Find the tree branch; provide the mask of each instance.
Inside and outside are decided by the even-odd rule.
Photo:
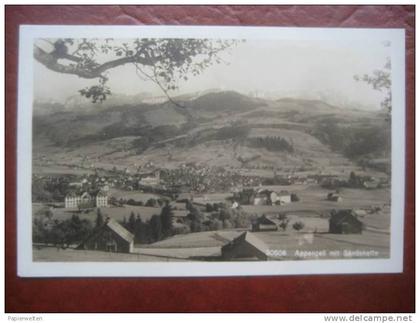
[[[188,80],[191,75],[196,76],[215,62],[219,63],[224,60],[216,54],[231,46],[235,41],[216,41],[216,46],[211,40],[187,39],[135,39],[130,47],[126,42],[121,45],[117,42],[116,46],[109,45],[106,40],[104,44],[93,39],[89,40],[83,39],[80,44],[80,39],[76,41],[72,39],[57,39],[54,43],[46,40],[54,48],[47,50],[35,44],[34,49],[34,59],[49,69],[58,73],[75,75],[87,79],[99,79],[99,85],[94,85],[79,91],[84,97],[91,98],[93,102],[105,100],[106,96],[111,94],[110,89],[104,85],[108,78],[106,72],[111,69],[128,64],[134,64],[139,72],[159,86],[171,103],[180,108],[185,108],[180,104],[172,99],[168,92],[176,89],[178,80]],[[149,75],[143,71],[140,67],[150,67],[153,72]],[[106,54],[108,60],[104,62],[100,60],[98,54]],[[76,46],[77,50],[72,51]]]
[[[134,64],[137,72],[141,73],[147,79],[151,81],[157,85],[162,91],[168,99],[174,106],[174,108],[182,108],[177,110],[186,117],[189,123],[193,120],[192,116],[186,108],[186,107],[181,104],[173,99],[166,89],[164,87],[159,81],[158,77],[157,77],[155,69],[153,69],[153,71],[154,77],[150,75],[145,72],[135,63]]]
[[[151,63],[147,60],[143,58],[135,56],[128,56],[126,57],[125,57],[106,62],[101,65],[100,65],[93,70],[94,73],[102,74],[104,72],[109,69],[113,68],[130,63],[139,63],[143,65],[151,65]]]
[[[109,61],[90,69],[81,67],[76,65],[65,65],[58,62],[59,59],[65,59],[70,60],[75,62],[79,62],[82,60],[79,57],[67,54],[62,54],[58,56],[53,53],[48,53],[39,47],[35,45],[34,48],[34,58],[39,62],[48,68],[56,72],[67,74],[71,74],[76,75],[80,77],[90,79],[102,77],[102,73],[110,69],[129,63],[139,63],[143,65],[151,65],[150,61],[144,58],[137,56],[130,56],[124,57]]]
[[[49,69],[59,73],[70,74],[76,75],[84,78],[90,79],[99,77],[99,75],[93,73],[82,68],[78,67],[75,65],[65,65],[58,63],[58,57],[46,52],[42,49],[37,46],[34,46],[34,58]]]

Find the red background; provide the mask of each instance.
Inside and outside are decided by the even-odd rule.
[[[414,80],[414,32],[415,6],[6,6],[6,189],[6,312],[414,312]],[[18,278],[16,274],[16,123],[18,31],[19,24],[93,24],[128,25],[151,24],[193,25],[250,25],[318,27],[386,27],[406,29],[407,126],[405,235],[404,244],[404,272],[399,274],[340,275],[216,278],[135,278],[92,278],[40,279]]]

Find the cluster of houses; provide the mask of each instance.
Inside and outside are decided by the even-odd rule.
[[[102,226],[96,228],[77,248],[83,250],[94,250],[111,252],[134,253],[134,235],[113,219],[107,218]],[[267,245],[253,233],[248,231],[245,231],[232,240],[227,240],[221,248],[218,260],[270,260],[268,253],[269,249]],[[332,211],[329,219],[327,232],[341,234],[360,234],[363,229],[363,224],[360,220],[357,211],[350,209],[343,209],[345,210]],[[272,231],[281,230],[283,225],[288,217],[270,216],[263,215],[253,224],[252,231]]]
[[[388,179],[384,178],[377,178],[370,176],[363,176],[357,175],[352,171],[349,178],[334,176],[336,175],[324,175],[318,177],[318,184],[325,188],[332,189],[343,187],[358,188],[369,189],[367,190],[389,187],[389,183]]]
[[[287,191],[283,190],[278,192],[272,190],[264,189],[259,189],[255,190],[251,188],[248,188],[238,192],[234,192],[233,197],[234,203],[241,205],[282,205],[290,203],[299,200],[299,198],[296,194],[292,193],[292,194]]]
[[[215,192],[219,192],[228,191],[234,187],[247,186],[255,186],[261,184],[261,179],[257,176],[252,176],[244,175],[234,171],[225,169],[221,167],[205,167],[190,163],[175,169],[166,169],[162,170],[162,182],[168,187],[175,187],[180,188],[184,187],[188,188],[188,191],[196,193]]]
[[[253,220],[249,231],[244,232],[221,247],[221,253],[220,257],[224,260],[239,259],[244,260],[248,259],[269,260],[267,253],[268,247],[251,232],[272,231],[281,231],[292,230],[309,233],[360,234],[363,229],[363,223],[360,215],[356,210],[348,209],[344,209],[336,211],[332,211],[327,219],[318,216],[308,217],[290,214],[265,214]],[[101,177],[97,174],[83,178],[80,183],[70,183],[71,192],[66,195],[64,201],[65,208],[77,208],[108,207],[108,192],[110,188],[116,186],[127,190],[140,189],[144,187],[165,187],[169,182],[175,186],[179,178],[188,179],[197,184],[196,190],[206,190],[210,187],[218,186],[220,182],[234,180],[243,181],[234,174],[221,173],[211,180],[214,182],[202,182],[201,179],[212,173],[212,169],[206,170],[186,167],[181,170],[168,171],[164,170],[154,170],[139,172],[132,175],[128,171],[116,173]],[[107,218],[103,225],[97,228],[79,245],[77,249],[95,250],[111,252],[134,253],[134,235],[115,220]],[[234,192],[232,200],[232,208],[237,208],[241,205],[283,205],[300,200],[298,196],[285,190],[275,191],[264,188],[256,189],[248,188]],[[190,186],[187,193],[178,195],[173,203],[177,204],[189,202],[193,202],[192,190]],[[174,224],[181,224],[188,213],[184,210],[174,209]],[[328,193],[327,200],[337,202],[342,201],[342,197],[337,193]],[[308,179],[289,177],[289,182],[306,184]],[[320,181],[331,181],[335,179],[328,177],[322,177]],[[299,222],[301,226],[293,226]]]
[[[252,232],[269,231],[284,231],[288,228],[292,228],[294,223],[302,222],[302,226],[298,229],[304,232],[309,232],[343,234],[362,234],[363,222],[359,219],[366,214],[363,210],[347,209],[342,209],[337,211],[335,210],[331,211],[329,219],[317,217],[301,217],[297,215],[290,214],[286,215],[280,214],[269,214],[260,216],[252,222]]]
[[[132,174],[127,170],[121,173],[117,173],[110,178],[114,186],[128,191],[131,191],[144,188],[145,187],[156,187],[161,184],[160,171],[158,170],[147,170],[140,172],[135,173],[137,174]]]
[[[241,234],[237,237],[223,246],[221,249],[221,259],[226,260],[269,260],[269,247],[260,239],[256,235],[246,231]],[[344,209],[337,211],[332,211],[331,216],[328,222],[328,232],[338,234],[361,234],[364,226],[358,217],[357,211],[350,209]],[[284,224],[284,220],[262,216],[257,220],[258,230],[256,231],[274,231],[279,229]]]
[[[252,204],[255,205],[283,205],[289,203],[291,203],[291,194],[287,191],[276,192],[271,190],[263,189],[265,190],[258,190],[253,198]]]
[[[148,172],[139,174],[139,178],[138,185],[141,186],[150,186],[152,187],[157,186],[161,183],[160,176],[160,171],[154,171],[152,172]]]
[[[158,186],[161,182],[160,171],[155,169],[144,169],[133,174],[130,173],[129,169],[125,169],[124,171],[119,171],[107,172],[106,174],[100,175],[103,171],[96,169],[94,174],[84,177],[78,182],[70,183],[70,186],[76,188],[83,188],[100,189],[107,192],[110,188],[115,187],[129,191],[140,189],[145,186],[149,187]]]
[[[113,186],[113,183],[106,178],[107,177],[100,176],[96,174],[84,177],[79,181],[69,183],[69,187],[74,190],[92,190],[99,189],[105,192],[109,191],[109,188]]]

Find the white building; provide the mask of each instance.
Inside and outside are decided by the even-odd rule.
[[[272,204],[282,205],[284,204],[291,203],[291,195],[288,193],[283,192],[279,193],[277,193],[273,191],[270,195],[270,199]]]
[[[99,191],[94,199],[88,192],[84,192],[80,195],[74,192],[69,193],[65,197],[64,204],[65,202],[65,208],[69,208],[90,207],[108,207],[108,197],[105,191]]]
[[[139,185],[146,186],[152,186],[159,185],[160,183],[160,171],[154,171],[156,172],[152,173],[140,175],[141,177],[140,182],[139,180]]]
[[[97,195],[96,196],[96,207],[108,207],[108,198],[107,194],[103,191],[99,191]]]
[[[72,193],[67,194],[65,198],[65,208],[77,208],[80,203],[80,196],[78,195],[73,192],[70,192]]]

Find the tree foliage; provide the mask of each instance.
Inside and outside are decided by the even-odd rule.
[[[135,231],[135,227],[136,221],[134,212],[131,212],[130,215],[128,222],[128,228],[130,232],[134,232]]]
[[[390,134],[390,128],[383,124],[374,124],[367,126],[363,125],[359,126],[343,126],[338,124],[332,120],[327,120],[315,124],[312,134],[322,142],[330,146],[335,151],[343,153],[346,157],[354,160],[358,160],[364,157],[387,157],[389,154],[389,149],[391,137]]]
[[[293,227],[294,230],[299,231],[303,229],[304,227],[304,223],[300,221],[296,222],[295,222],[292,227]]]
[[[172,234],[173,228],[173,212],[171,206],[167,202],[166,205],[162,208],[160,216],[161,218],[162,230],[162,234],[165,236],[169,236]]]
[[[388,57],[387,60],[382,70],[375,70],[371,73],[373,74],[355,75],[354,78],[357,81],[362,81],[372,86],[373,89],[378,91],[385,92],[385,97],[381,103],[381,107],[386,110],[390,115],[391,111],[392,105],[391,80],[391,61]]]
[[[157,241],[161,240],[163,235],[162,232],[162,226],[161,217],[158,215],[153,215],[150,220],[150,226],[152,234],[154,240]]]
[[[112,39],[86,39],[62,38],[58,39],[41,39],[34,43],[34,58],[49,69],[59,73],[74,75],[86,79],[96,79],[98,84],[79,90],[80,94],[95,103],[104,101],[112,93],[108,85],[110,70],[128,64],[133,66],[140,79],[155,82],[168,97],[168,91],[177,89],[179,80],[187,81],[191,76],[196,76],[212,65],[224,61],[218,54],[236,44],[236,40],[204,39],[156,38],[140,38],[123,41]]]
[[[148,207],[156,207],[157,204],[157,200],[155,198],[151,198],[147,200],[145,206]]]
[[[248,141],[248,145],[252,147],[261,147],[265,148],[269,151],[284,151],[292,153],[294,150],[293,143],[290,142],[283,138],[276,136],[267,136],[263,137],[257,137],[249,138]]]
[[[101,211],[99,207],[97,210],[97,216],[95,222],[95,226],[97,227],[101,227],[104,223],[103,216]]]
[[[36,217],[33,221],[33,238],[34,242],[47,243],[51,243],[55,245],[67,246],[80,243],[84,239],[92,232],[92,225],[90,221],[86,219],[80,219],[78,215],[73,214],[71,218],[61,221],[50,218],[43,220]]]

